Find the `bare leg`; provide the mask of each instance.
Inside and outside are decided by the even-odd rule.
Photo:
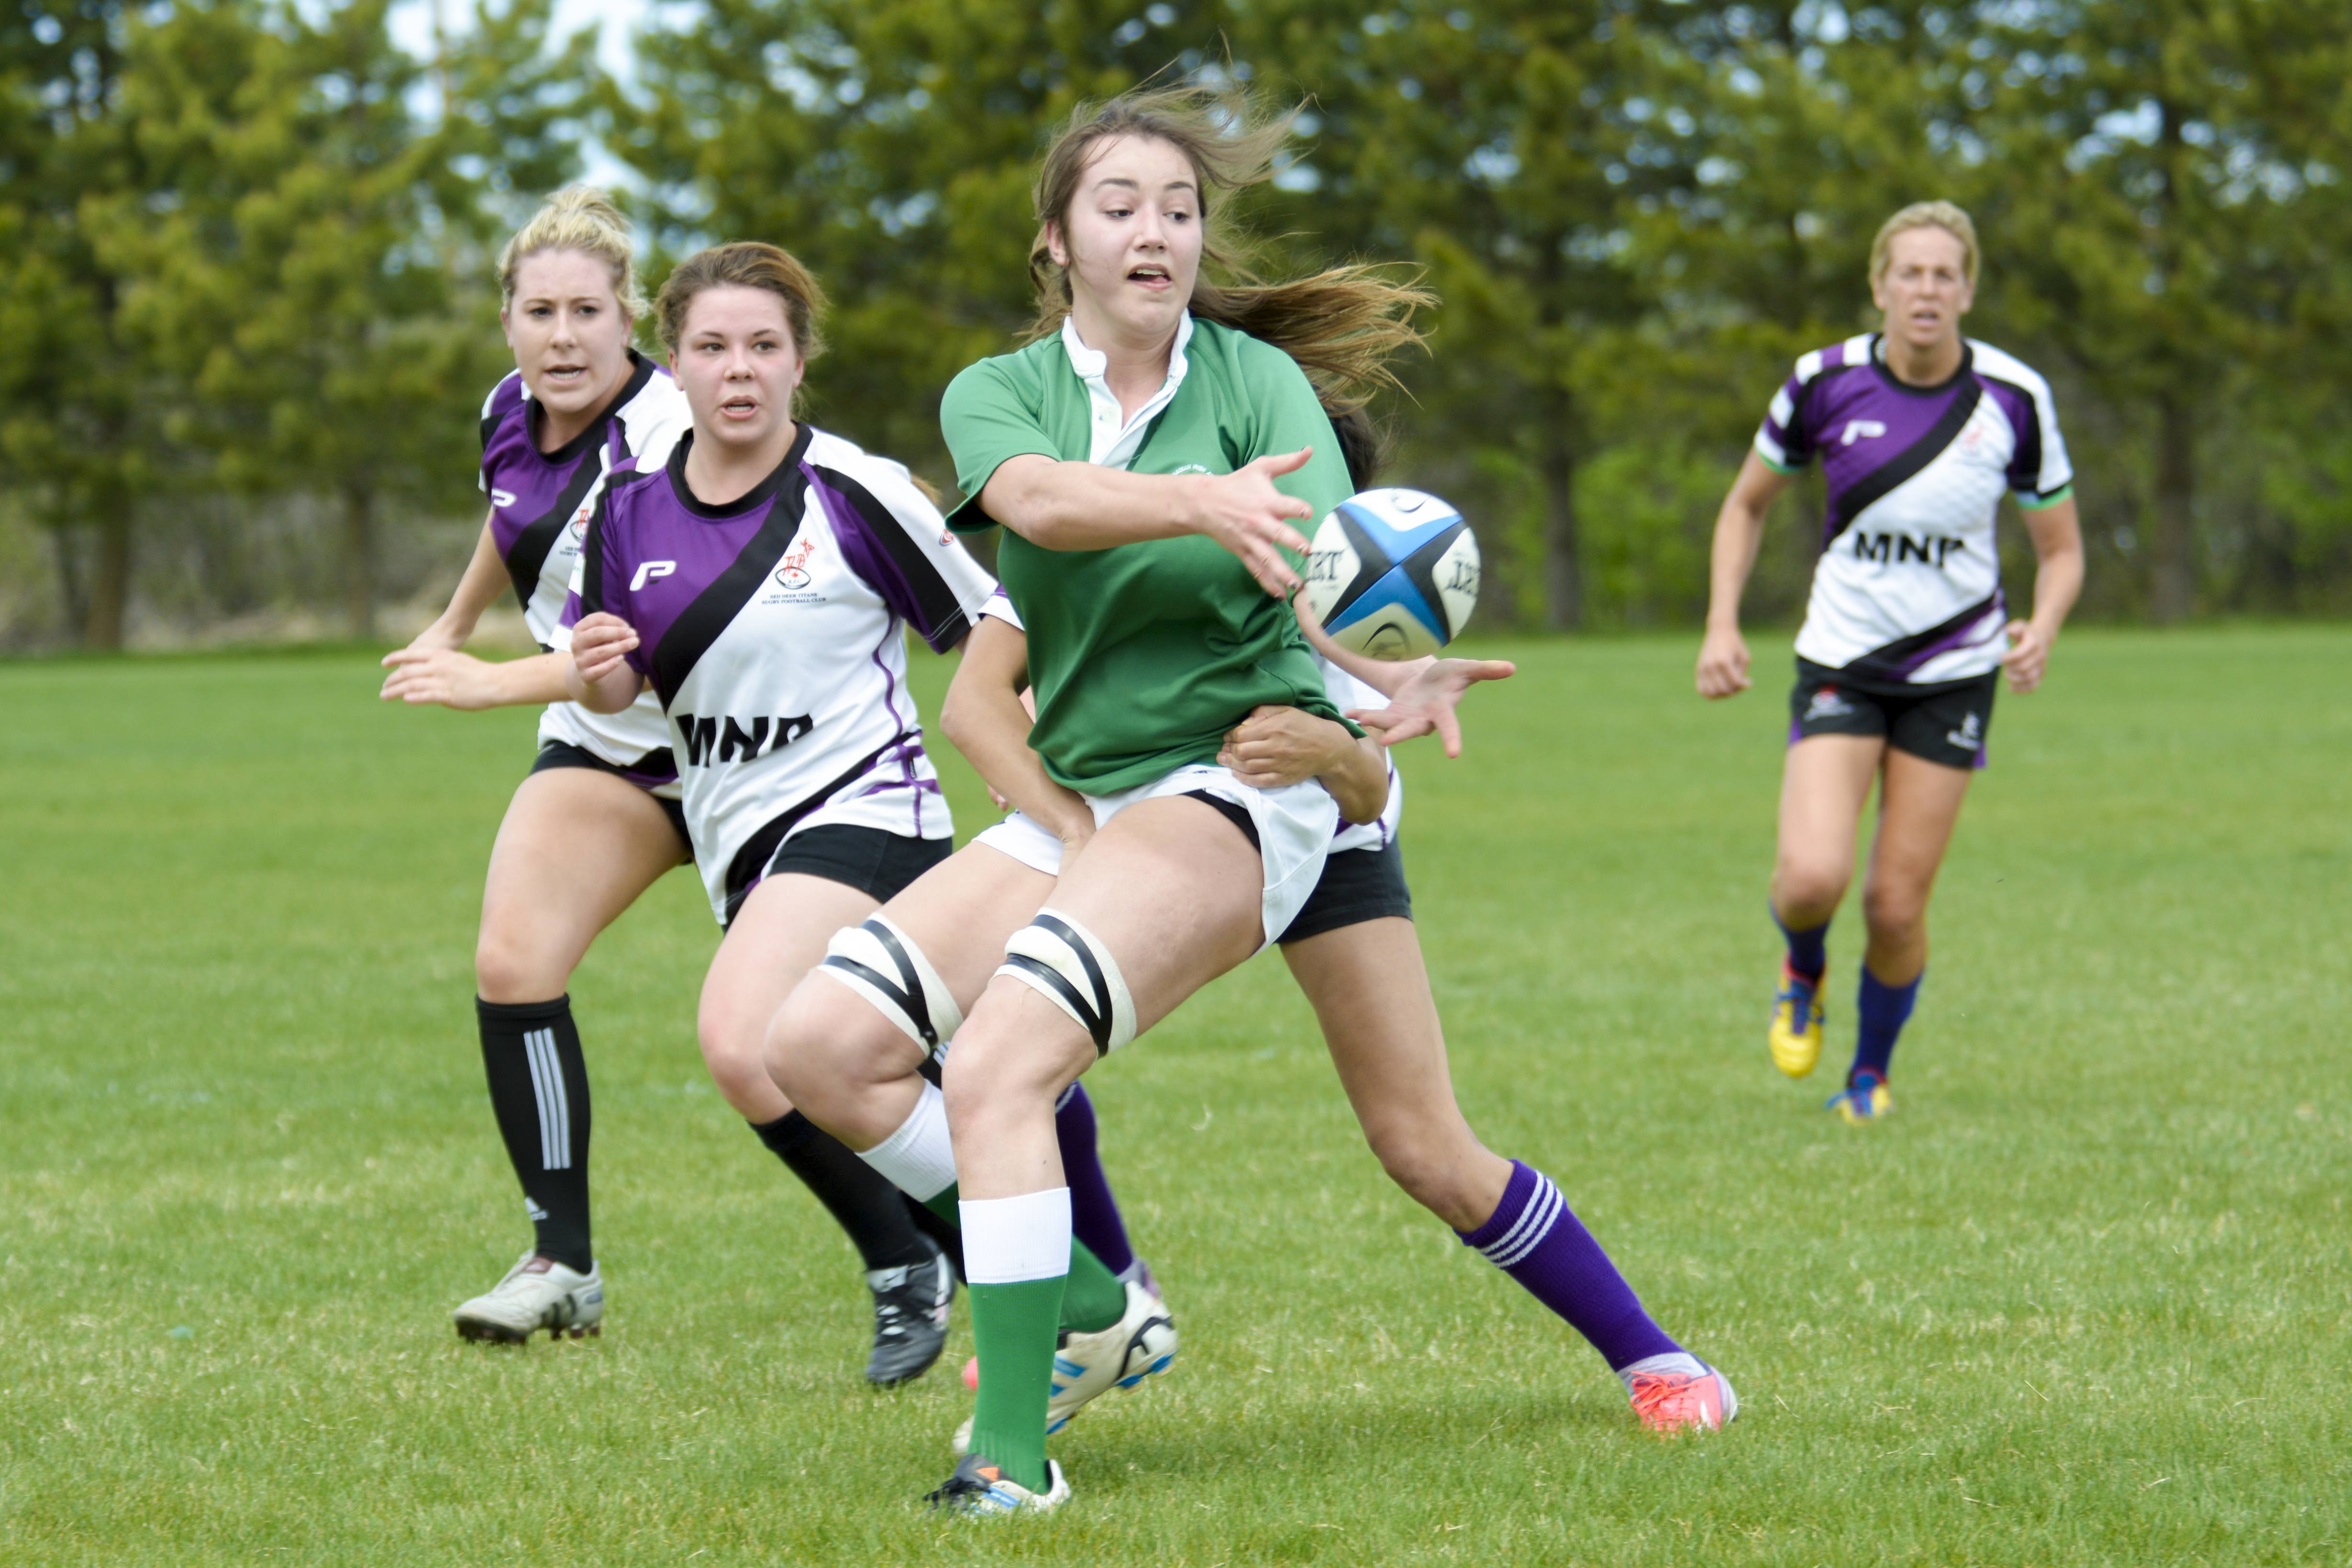
[[[1787,751],[1780,805],[1778,850],[1771,889],[1772,908],[1782,925],[1791,930],[1811,930],[1830,922],[1853,877],[1857,830],[1885,744],[1882,738],[1822,734],[1800,741]]]
[[[854,925],[881,906],[865,891],[824,878],[789,873],[769,878],[753,889],[732,922],[707,974],[698,1009],[698,1032],[702,1053],[715,1082],[736,1110],[755,1124],[772,1121],[792,1110],[792,1105],[766,1071],[762,1048],[768,1026],[787,995],[823,958],[829,937],[845,925]]]
[[[1318,1014],[1334,1062],[1374,1152],[1397,1183],[1596,1347],[1613,1370],[1629,1379],[1654,1373],[1703,1380],[1712,1374],[1654,1323],[1618,1269],[1546,1177],[1533,1168],[1490,1153],[1474,1136],[1455,1103],[1439,1022],[1414,928],[1406,918],[1387,918],[1343,927],[1286,947],[1284,955]],[[1675,1383],[1684,1396],[1696,1385]]]
[[[1053,1105],[1061,1089],[1098,1058],[1088,1031],[1032,987],[1003,975],[990,981],[946,1062],[946,1107],[955,1148],[976,1347],[983,1367],[971,1452],[994,1462],[1006,1478],[1034,1489],[1046,1483],[1044,1439],[1065,1287],[1069,1284],[1070,1205],[1055,1140]],[[1150,1027],[1201,985],[1246,959],[1259,943],[1263,870],[1255,847],[1223,815],[1196,800],[1165,797],[1135,805],[1108,822],[1055,888],[1052,908],[1091,936],[1125,980],[1138,1030]]]
[[[558,769],[529,775],[519,786],[499,829],[488,867],[477,952],[480,1048],[494,1115],[533,1217],[539,1258],[586,1274],[593,1264],[588,1177],[592,1101],[583,1052],[565,993],[572,973],[597,935],[661,875],[685,858],[686,847],[661,805],[626,780],[588,769]]]
[[[1149,1028],[1202,986],[1247,959],[1260,943],[1262,870],[1256,850],[1221,814],[1199,801],[1176,797],[1145,801],[1121,813],[1098,833],[1053,892],[1052,905],[1094,934],[1115,957],[1134,1000],[1138,1033]],[[945,1086],[962,1192],[968,1202],[1059,1187],[1063,1179],[1052,1126],[1052,1100],[1098,1058],[1093,1042],[1076,1022],[1028,985],[998,976],[982,994],[947,1063]]]
[[[1389,918],[1342,927],[1283,947],[1283,955],[1301,990],[1314,1006],[1335,1067],[1369,1144],[1389,1175],[1408,1194],[1457,1231],[1474,1231],[1493,1215],[1512,1173],[1511,1163],[1485,1149],[1460,1113],[1450,1078],[1442,1030],[1413,924],[1403,918]]]
[[[495,1003],[533,1002],[559,996],[594,938],[663,874],[686,859],[686,847],[661,805],[641,788],[612,775],[583,768],[560,768],[529,775],[519,786],[499,831],[489,863],[477,954],[478,987],[482,999]]]
[[[1904,985],[1917,978],[1925,966],[1927,948],[1925,911],[1972,777],[1972,770],[1935,763],[1890,748],[1885,759],[1879,822],[1864,880],[1864,907],[1869,939],[1864,960],[1871,973],[1890,985]]]
[[[903,1126],[923,1087],[919,1072],[927,1051],[860,995],[825,977],[810,975],[793,991],[767,1026],[764,1059],[772,1081],[814,1121],[855,1149],[868,1150]],[[976,1004],[1013,932],[1030,921],[1053,891],[1055,879],[983,845],[974,844],[929,871],[893,900],[883,910],[925,953],[963,1012]]]

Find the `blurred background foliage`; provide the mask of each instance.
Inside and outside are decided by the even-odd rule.
[[[1042,142],[1079,101],[1169,74],[1241,83],[1301,112],[1280,177],[1239,204],[1272,272],[1350,257],[1420,267],[1441,295],[1430,346],[1382,411],[1397,440],[1391,479],[1444,492],[1478,522],[1490,563],[1485,624],[1608,629],[1696,622],[1714,511],[1762,406],[1798,353],[1873,324],[1863,268],[1875,225],[1906,201],[1946,195],[1976,214],[1988,254],[1971,333],[2021,354],[2057,387],[2093,560],[2084,614],[2106,618],[2346,613],[2352,600],[2352,16],[2338,0],[2079,0],[1709,5],[1657,0],[699,0],[656,8],[614,77],[584,35],[557,37],[549,0],[450,1],[427,52],[396,47],[384,0],[15,0],[0,16],[0,647],[403,632],[453,583],[480,518],[472,487],[479,398],[509,364],[496,325],[495,248],[541,193],[588,171],[614,181],[646,229],[650,273],[709,239],[763,237],[798,251],[834,293],[833,353],[812,372],[816,419],[945,483],[936,397],[958,367],[1008,346],[1028,316],[1029,177]],[[1749,601],[1755,620],[1794,616],[1810,570],[1821,495],[1811,481],[1782,504]]]

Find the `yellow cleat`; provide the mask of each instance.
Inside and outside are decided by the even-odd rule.
[[[1772,1061],[1784,1074],[1801,1079],[1814,1070],[1822,1047],[1823,1011],[1819,1000],[1820,979],[1809,980],[1790,968],[1784,959],[1781,988],[1776,995],[1768,1038]]]
[[[1825,1109],[1834,1110],[1846,1123],[1856,1126],[1865,1125],[1892,1110],[1891,1091],[1885,1081],[1865,1069],[1825,1104]]]

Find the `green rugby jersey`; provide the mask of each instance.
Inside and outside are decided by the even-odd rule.
[[[1007,530],[999,547],[998,574],[1025,626],[1038,719],[1029,738],[1055,780],[1088,795],[1108,795],[1154,782],[1182,765],[1213,761],[1225,732],[1259,705],[1294,706],[1339,720],[1290,607],[1265,594],[1237,558],[1210,539],[1195,535],[1086,552],[1047,551]],[[1306,532],[1350,492],[1336,435],[1304,373],[1287,354],[1239,331],[1195,320],[1176,342],[1172,395],[1142,432],[1110,446],[1107,461],[1142,474],[1229,473],[1261,457],[1314,447],[1308,465],[1276,483],[1314,508]],[[993,526],[978,496],[1000,464],[1021,454],[1097,462],[1119,415],[1103,411],[1076,362],[1100,363],[1066,327],[1064,333],[967,367],[943,397],[942,427],[967,500],[949,517],[953,529],[978,532]]]

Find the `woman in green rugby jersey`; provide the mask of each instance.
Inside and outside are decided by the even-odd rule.
[[[969,500],[950,521],[967,531],[1005,525],[999,566],[1027,630],[1040,786],[1084,803],[1084,816],[1056,830],[1073,849],[1047,907],[1016,932],[968,1022],[946,1016],[920,1033],[957,1038],[942,1096],[899,1079],[856,1095],[818,1080],[795,999],[771,1037],[772,1062],[793,1100],[888,1173],[958,1198],[983,1376],[970,1453],[938,1499],[980,1512],[1055,1506],[1068,1489],[1043,1455],[1045,1431],[1083,1395],[1163,1364],[1158,1325],[1118,1319],[1071,1245],[1069,1197],[1051,1144],[1054,1098],[1087,1067],[1289,928],[1317,885],[1360,763],[1335,746],[1324,781],[1261,785],[1221,762],[1229,733],[1261,710],[1293,710],[1339,729],[1320,670],[1283,599],[1296,584],[1297,521],[1330,510],[1349,489],[1324,400],[1344,413],[1382,379],[1385,354],[1417,337],[1403,318],[1427,298],[1352,268],[1285,284],[1222,289],[1201,277],[1202,259],[1219,260],[1203,197],[1262,176],[1285,128],[1216,119],[1203,94],[1135,94],[1075,121],[1045,160],[1032,265],[1045,307],[1028,349],[969,368],[948,392],[942,420]],[[972,993],[974,954],[926,919],[919,949],[905,928],[873,922],[822,972],[919,1022],[928,998]],[[1507,1268],[1560,1232],[1558,1192],[1530,1171],[1498,1161],[1508,1186],[1473,1240]],[[1369,811],[1377,816],[1386,769],[1373,767]]]

